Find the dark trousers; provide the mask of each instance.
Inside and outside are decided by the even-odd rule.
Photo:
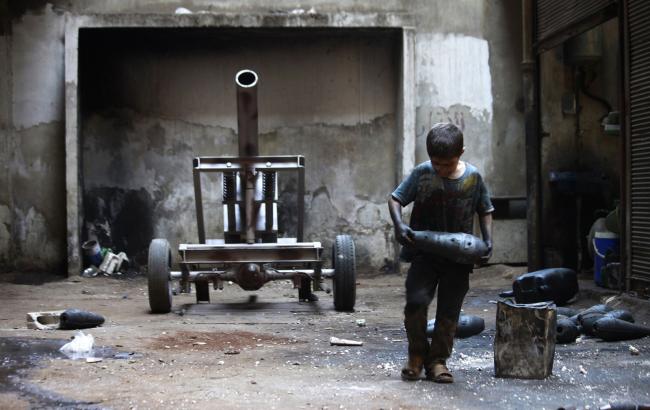
[[[409,358],[418,357],[423,359],[426,367],[439,363],[445,363],[451,354],[453,346],[453,340],[463,300],[469,288],[469,274],[472,268],[465,265],[442,263],[426,258],[415,258],[407,274],[406,283],[405,329],[407,333]],[[428,308],[434,297],[436,289],[438,290],[435,327],[430,345],[427,339],[426,334]]]

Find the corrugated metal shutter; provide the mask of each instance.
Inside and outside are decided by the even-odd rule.
[[[630,244],[630,278],[650,282],[650,23],[650,0],[628,0],[628,11],[627,15],[629,43],[628,47],[629,81],[629,104],[630,162],[629,166],[630,178],[630,228],[629,232]]]
[[[602,20],[593,17],[597,16],[607,9],[616,10],[616,0],[539,0],[535,2],[536,6],[536,41],[538,44],[557,36],[586,21],[593,19],[593,25],[599,24]],[[577,32],[579,32],[592,27],[586,26]],[[568,35],[574,35],[578,33],[572,32]]]

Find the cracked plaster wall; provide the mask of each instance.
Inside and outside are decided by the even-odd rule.
[[[0,270],[61,270],[64,265],[66,250],[65,199],[64,166],[65,162],[63,116],[63,35],[64,19],[47,5],[38,13],[29,13],[13,19],[2,47],[8,65],[3,65],[3,100],[8,101],[10,106],[3,109],[4,138],[3,171],[4,187],[0,202],[1,216],[0,239]]]
[[[195,13],[234,13],[249,12],[282,13],[290,12],[299,13],[306,12],[312,9],[319,12],[334,12],[338,11],[357,12],[408,12],[410,3],[403,0],[387,0],[380,2],[374,2],[366,0],[314,0],[307,2],[297,2],[293,0],[259,0],[243,2],[237,1],[226,1],[216,2],[212,0],[127,0],[25,0],[22,5],[16,6],[20,12],[30,11],[38,11],[46,4],[51,4],[55,10],[67,11],[77,14],[132,13],[173,13],[177,8],[181,7]]]
[[[11,39],[9,30],[10,22],[6,13],[8,1],[4,0],[0,2],[0,272],[8,269],[10,263],[11,247],[11,233],[12,225],[9,168],[9,148],[11,128],[11,78],[10,59],[11,49],[10,45]]]
[[[421,10],[416,41],[417,110],[416,114],[417,142],[416,163],[427,160],[425,145],[426,135],[432,124],[443,121],[453,122],[464,131],[466,150],[464,158],[478,167],[484,174],[493,196],[525,196],[524,136],[521,93],[521,73],[519,65],[521,57],[520,32],[520,6],[518,2],[487,2],[476,0],[462,0],[454,2],[438,2],[438,7],[427,8],[428,2],[416,2],[415,9]]]
[[[525,195],[523,155],[523,116],[520,111],[520,17],[519,2],[391,0],[378,3],[366,1],[315,1],[306,5],[284,0],[242,2],[175,1],[32,0],[11,3],[11,28],[8,35],[0,37],[0,50],[5,47],[12,73],[1,92],[11,103],[5,109],[13,123],[3,135],[8,154],[2,160],[9,170],[0,177],[0,182],[8,182],[0,194],[2,225],[12,238],[8,246],[0,239],[0,269],[12,268],[2,263],[2,258],[26,262],[22,267],[55,269],[66,261],[64,158],[45,158],[62,154],[63,134],[63,50],[62,39],[66,15],[137,13],[170,13],[181,5],[195,12],[240,13],[300,13],[313,7],[318,12],[354,13],[359,12],[407,13],[414,16],[416,33],[417,159],[423,161],[423,133],[432,122],[447,118],[464,126],[468,146],[467,159],[482,168],[494,195]],[[308,235],[328,215],[327,233],[311,239],[330,240],[335,228],[359,232],[360,255],[374,266],[382,266],[384,257],[392,258],[391,234],[385,209],[385,197],[398,181],[376,185],[374,174],[359,186],[363,192],[350,196],[333,185],[346,182],[351,168],[352,175],[362,173],[341,159],[341,150],[332,155],[341,169],[327,170],[329,181],[323,185],[320,170],[308,176]],[[395,105],[394,92],[371,85],[364,90],[377,93],[368,96],[363,110],[336,112],[336,107],[327,107],[328,96],[326,88],[310,99],[324,105],[311,107],[302,100],[272,105],[279,108],[276,116],[268,112],[261,123],[262,137],[280,143],[294,133],[308,130],[334,144],[335,135],[355,135],[359,142],[378,141],[390,145],[389,156],[394,146],[395,107],[387,110],[381,105],[389,100]],[[203,113],[190,109],[173,118],[146,109],[141,112],[127,107],[112,112],[100,110],[84,117],[83,133],[105,129],[111,121],[131,121],[132,132],[118,136],[129,143],[139,131],[169,137],[179,130],[190,135],[175,143],[166,140],[167,157],[179,153],[179,170],[189,167],[187,159],[194,155],[184,145],[188,140],[200,147],[208,133],[216,141],[233,144],[234,115],[212,104],[213,112]],[[164,216],[181,209],[184,215],[193,215],[190,187],[170,187],[160,182],[165,173],[178,171],[156,170],[149,164],[135,167],[138,177],[154,177],[153,182],[131,186],[112,171],[118,198],[150,204],[161,218],[152,231],[178,236],[193,235],[184,223],[192,224],[193,217],[183,217],[182,224]],[[140,92],[144,106],[152,104],[146,98],[172,102],[186,108],[203,105],[203,88],[176,101],[168,96],[183,91],[164,84],[159,93],[147,96]],[[32,229],[50,245],[46,252],[36,252],[28,238]],[[196,86],[192,79],[206,80],[227,77],[217,72],[209,75],[189,75],[188,85]],[[318,146],[294,146],[320,159],[322,153]],[[131,157],[122,148],[117,168],[127,166]],[[99,161],[114,166],[117,160],[102,152]],[[12,188],[41,179],[32,192],[22,186],[14,192]],[[229,109],[235,98],[225,95],[220,105]],[[358,154],[359,148],[345,147],[364,161],[370,156]],[[92,179],[83,185],[86,190],[95,189]],[[330,117],[321,118],[323,109],[330,110]],[[99,167],[85,160],[82,166]],[[143,61],[135,67],[147,68],[147,62]],[[358,139],[358,131],[371,133]],[[281,124],[287,117],[291,123],[289,127]],[[266,145],[264,149],[275,150],[278,146]],[[84,145],[83,150],[93,150],[94,146]],[[146,152],[156,162],[155,152]],[[286,196],[292,195],[288,182]],[[389,167],[395,168],[393,155]],[[143,84],[151,80],[141,76]],[[184,82],[173,83],[183,88]],[[311,68],[323,69],[314,63]]]

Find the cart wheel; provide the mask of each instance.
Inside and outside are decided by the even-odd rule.
[[[148,262],[148,291],[150,308],[152,313],[170,313],[172,304],[172,295],[170,282],[171,252],[170,246],[167,240],[163,239],[153,239],[149,247]]]
[[[337,311],[353,311],[356,298],[356,276],[355,247],[352,238],[348,235],[338,235],[334,243],[332,261],[334,269],[333,288],[334,306]]]

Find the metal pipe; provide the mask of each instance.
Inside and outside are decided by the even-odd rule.
[[[298,186],[297,209],[298,216],[297,233],[297,242],[302,243],[304,239],[304,219],[305,197],[305,179],[304,158],[301,158],[301,160],[303,167],[298,169]]]
[[[238,72],[235,77],[235,81],[237,85],[237,105],[238,135],[239,157],[250,157],[259,155],[258,142],[258,119],[257,90],[258,76],[254,71],[245,69]],[[254,204],[256,182],[255,169],[251,166],[247,165],[241,179],[242,181],[242,190],[244,197],[244,210],[245,218],[243,226],[245,230],[245,242],[251,244],[255,242],[256,212]]]
[[[252,70],[245,69],[240,71],[236,74],[235,81],[237,85],[237,110],[238,126],[239,148],[239,156],[244,157],[255,156],[259,155],[258,150],[258,116],[257,91],[258,75]]]
[[[243,192],[244,196],[245,225],[245,240],[247,244],[251,244],[255,243],[256,232],[255,231],[257,219],[257,208],[254,202],[256,190],[256,174],[253,166],[247,165],[244,172],[243,179],[243,184],[244,188]]]
[[[210,270],[208,271],[189,271],[189,280],[193,282],[197,280],[212,280],[218,278],[224,280],[234,280],[236,275],[234,270]],[[315,269],[274,269],[266,267],[264,269],[267,275],[270,280],[283,279],[290,279],[297,275],[304,275],[312,278],[315,273]],[[324,278],[332,278],[334,275],[334,269],[321,269],[321,276]],[[179,271],[170,271],[170,278],[173,280],[181,279],[183,273]]]
[[[217,277],[221,278],[225,280],[231,280],[227,277],[231,275],[234,277],[234,273],[227,271],[192,271],[188,272],[188,280],[192,282],[203,277]],[[177,280],[182,278],[182,272],[178,271],[170,271],[170,280]]]
[[[283,274],[288,274],[292,273],[297,274],[303,274],[311,276],[316,274],[316,270],[312,269],[292,269],[288,270],[280,269],[276,271]],[[321,269],[321,277],[326,278],[332,278],[335,273],[335,269]]]
[[[526,149],[527,206],[528,244],[527,250],[529,270],[537,270],[543,266],[541,254],[542,246],[541,223],[541,153],[539,131],[539,106],[538,102],[539,88],[538,68],[539,58],[533,45],[534,41],[535,13],[533,0],[522,0],[522,37],[523,51],[521,67],[522,67],[523,83]]]
[[[202,197],[201,184],[200,173],[197,168],[199,165],[199,159],[195,158],[193,161],[193,177],[195,198],[195,202],[197,222],[197,228],[199,240],[199,243],[205,244],[206,240],[205,233],[205,224],[204,219]]]
[[[622,239],[619,246],[622,266],[624,271],[625,281],[625,291],[631,291],[632,259],[631,254],[632,250],[631,225],[631,173],[630,126],[631,119],[628,112],[630,105],[630,42],[628,1],[621,1],[619,5],[619,47],[618,66],[623,73],[619,77],[619,104],[618,109],[622,116],[619,121],[621,126],[619,139],[621,171],[621,181],[619,191],[621,202],[619,206],[619,225],[621,229],[620,235]]]

